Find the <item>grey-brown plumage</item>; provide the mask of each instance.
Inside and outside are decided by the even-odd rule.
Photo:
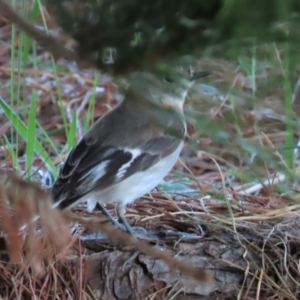
[[[120,218],[126,205],[153,189],[169,172],[177,160],[183,145],[186,127],[183,115],[182,106],[191,80],[183,79],[172,84],[158,80],[153,75],[143,74],[133,77],[132,84],[126,94],[123,102],[96,122],[82,138],[69,154],[51,191],[55,204],[63,209],[74,206],[77,202],[88,200],[88,209],[93,209],[97,203],[103,204],[113,202],[118,204]]]
[[[151,166],[172,153],[179,145],[184,134],[184,123],[180,120],[175,120],[171,117],[166,117],[165,128],[173,131],[175,135],[166,134],[158,127],[154,126],[148,120],[147,111],[141,106],[139,110],[132,109],[131,105],[139,106],[138,103],[131,103],[124,101],[117,107],[95,123],[69,154],[59,175],[52,188],[52,195],[55,202],[59,202],[59,207],[64,208],[75,205],[76,201],[92,191],[94,192],[101,191],[127,178],[136,172],[141,172],[150,168]],[[100,164],[106,165],[104,166],[105,173],[96,180],[90,180],[92,175],[91,170]],[[125,164],[131,161],[131,163],[125,171],[117,177],[118,171]],[[141,153],[133,159],[133,154],[128,149],[140,149]],[[125,128],[124,122],[126,122],[126,131]]]

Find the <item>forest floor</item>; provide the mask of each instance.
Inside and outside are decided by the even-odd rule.
[[[213,71],[212,75],[195,83],[189,94],[185,107],[189,133],[180,159],[168,177],[150,194],[143,197],[127,207],[126,217],[136,232],[136,239],[112,227],[100,211],[87,212],[85,204],[77,206],[70,212],[62,213],[51,208],[49,196],[42,188],[49,187],[57,173],[57,165],[62,162],[71,148],[93,122],[119,103],[123,96],[123,81],[91,70],[79,70],[74,63],[63,60],[55,60],[21,33],[5,19],[0,17],[0,165],[1,219],[2,233],[0,243],[0,294],[3,299],[299,299],[300,192],[298,176],[300,168],[299,151],[299,76],[297,59],[282,45],[272,44],[246,49],[234,58],[210,53],[195,62],[195,69]],[[18,226],[33,218],[37,210],[41,217],[38,224],[28,226],[26,237],[18,232]],[[50,29],[55,30],[55,26],[46,15]],[[115,216],[113,204],[106,206]]]

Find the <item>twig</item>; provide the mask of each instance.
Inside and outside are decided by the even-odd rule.
[[[63,46],[59,41],[59,40],[50,35],[47,34],[43,31],[37,28],[26,20],[17,12],[13,8],[13,7],[4,0],[0,0],[0,14],[6,17],[10,22],[14,23],[19,26],[19,28],[23,31],[29,36],[35,40],[45,48],[49,52],[56,57],[61,57],[69,60],[73,60],[77,61],[78,58],[75,52]]]
[[[92,219],[86,220],[73,214],[66,210],[63,214],[66,219],[72,222],[77,222],[82,224],[86,228],[93,230],[98,230],[110,237],[119,243],[128,246],[134,247],[135,249],[155,258],[164,260],[168,264],[171,269],[177,268],[181,272],[188,276],[190,276],[202,283],[208,283],[214,280],[213,275],[211,271],[204,268],[198,268],[191,265],[184,261],[178,259],[173,256],[170,252],[166,251],[159,250],[150,246],[146,241],[139,240],[120,230],[112,227],[113,226],[104,225],[99,222]]]

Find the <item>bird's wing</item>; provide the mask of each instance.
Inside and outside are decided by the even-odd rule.
[[[72,205],[78,200],[91,192],[95,192],[107,189],[137,172],[141,172],[146,170],[155,164],[158,160],[167,156],[177,149],[182,140],[177,137],[169,136],[162,136],[158,137],[154,137],[138,147],[133,149],[125,148],[121,148],[111,145],[99,145],[98,141],[91,138],[83,138],[73,149],[68,156],[53,187],[51,192],[55,202],[63,209]]]

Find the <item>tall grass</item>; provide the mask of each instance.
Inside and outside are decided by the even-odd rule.
[[[39,95],[33,88],[31,97],[29,94],[30,103],[22,98],[20,91],[25,83],[24,76],[22,71],[27,69],[40,70],[47,68],[52,70],[56,81],[56,88],[54,100],[59,108],[67,143],[65,150],[68,151],[75,145],[77,136],[77,117],[76,110],[74,110],[72,119],[69,124],[66,111],[66,107],[62,97],[62,93],[60,85],[60,71],[52,58],[50,64],[43,59],[39,57],[36,43],[12,25],[10,53],[11,60],[10,63],[11,68],[10,77],[11,83],[8,91],[10,95],[10,102],[8,103],[0,97],[0,104],[5,114],[12,124],[9,136],[4,136],[3,143],[9,151],[15,169],[21,171],[20,165],[18,161],[18,152],[19,146],[22,141],[26,141],[25,158],[25,167],[28,178],[32,177],[35,155],[39,156],[46,166],[48,170],[55,176],[57,175],[57,169],[49,156],[49,152],[58,155],[59,151],[57,145],[52,141],[51,132],[46,132],[38,120],[37,116],[39,99]],[[28,16],[32,23],[42,25],[47,31],[47,22],[43,10],[42,4],[40,0],[35,0],[30,3],[24,0],[20,2],[13,0],[11,5],[21,7],[21,12]],[[99,73],[95,73],[94,82],[94,86],[89,103],[88,111],[84,118],[84,132],[88,129],[94,114],[96,88],[100,77]],[[7,91],[6,85],[0,83],[1,87]],[[39,79],[36,74],[34,79],[38,82]],[[17,108],[21,109],[22,113],[17,113]],[[44,146],[47,146],[48,150],[46,152]]]

